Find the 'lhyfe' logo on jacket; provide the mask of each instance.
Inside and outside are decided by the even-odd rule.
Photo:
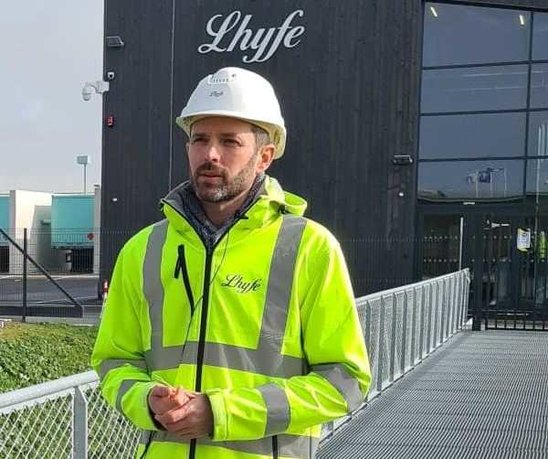
[[[243,294],[257,291],[262,285],[260,278],[249,281],[244,280],[243,276],[239,274],[231,274],[226,276],[225,280],[221,284],[221,286],[236,289],[238,292]]]

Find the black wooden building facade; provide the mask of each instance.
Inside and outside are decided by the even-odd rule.
[[[241,66],[261,73],[272,82],[280,98],[289,136],[285,156],[269,171],[287,189],[308,199],[308,215],[329,227],[344,246],[357,294],[399,285],[421,277],[419,241],[422,237],[417,189],[423,34],[424,16],[429,4],[419,0],[280,0],[273,2],[250,0],[105,0],[105,77],[111,72],[110,91],[104,95],[103,167],[102,176],[102,274],[108,277],[117,251],[130,233],[160,218],[157,201],[187,176],[184,145],[186,138],[173,122],[200,78],[224,66]],[[547,0],[448,1],[448,4],[548,10]],[[270,28],[272,36],[262,49],[245,49],[246,34],[255,38],[261,28],[264,38]]]

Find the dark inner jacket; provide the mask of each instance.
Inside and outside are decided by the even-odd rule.
[[[220,227],[215,226],[208,218],[195,192],[192,184],[190,180],[183,183],[171,191],[163,201],[175,203],[175,208],[179,208],[183,210],[187,219],[200,237],[208,250],[212,249],[216,243],[225,233],[238,219],[245,218],[245,213],[257,200],[265,191],[264,187],[265,175],[262,173],[257,176],[242,205],[231,218],[230,218]]]

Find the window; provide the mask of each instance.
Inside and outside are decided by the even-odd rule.
[[[511,201],[522,198],[523,192],[523,161],[517,160],[503,160],[499,161],[459,161],[423,162],[419,164],[419,187],[418,194],[420,199],[431,201],[460,201],[464,200],[477,201]]]
[[[500,113],[461,115],[425,116],[421,118],[419,159],[439,159],[524,156],[526,113]]]
[[[543,112],[531,112],[529,120],[529,129],[528,156],[548,156],[548,112],[541,111]]]
[[[541,203],[545,205],[548,203],[548,159],[541,159],[537,160],[528,160],[527,165],[526,190],[527,199],[532,201]]]
[[[548,206],[548,61],[548,43],[548,14],[517,9],[427,2],[425,6],[418,177],[418,197],[423,201],[521,201],[545,195]]]
[[[526,108],[527,94],[528,66],[524,65],[514,65],[510,66],[498,66],[454,68],[449,69],[423,70],[421,110],[423,113],[492,110],[522,109]]]
[[[530,25],[530,13],[525,11],[484,7],[465,7],[458,5],[427,3],[425,14],[425,37],[423,63],[425,67],[436,66],[524,61],[528,60]],[[544,44],[548,35],[548,29],[543,37],[539,35],[539,40],[544,39]],[[545,23],[548,27],[548,18]]]
[[[535,64],[532,66],[531,81],[531,108],[548,108],[548,64]]]
[[[533,50],[532,54],[533,60],[548,60],[548,14],[536,13],[535,14],[533,32]]]

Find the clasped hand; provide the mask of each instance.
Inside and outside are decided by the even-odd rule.
[[[210,403],[208,397],[204,394],[187,391],[179,387],[177,388],[158,385],[151,390],[148,397],[148,402],[151,410],[154,414],[155,419],[169,432],[173,433],[185,440],[190,440],[210,435],[213,430],[213,416]]]

